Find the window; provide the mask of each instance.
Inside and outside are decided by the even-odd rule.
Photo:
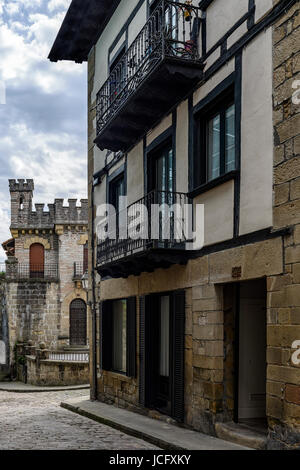
[[[149,11],[151,15],[157,7],[161,1],[162,0],[153,0],[151,4],[150,3],[150,7]]]
[[[125,53],[126,52],[126,48],[125,45],[123,45],[120,50],[114,58],[112,62],[110,64],[109,68],[109,72],[111,73],[120,61]]]
[[[173,157],[172,142],[167,142],[149,154],[148,165],[148,192],[154,190],[163,191],[167,191],[172,192],[174,185],[174,166]]]
[[[109,67],[110,81],[110,85],[111,101],[113,101],[118,94],[119,94],[123,87],[125,82],[126,74],[126,63],[123,57],[126,51],[125,44],[110,64]]]
[[[112,180],[108,179],[108,200],[109,204],[113,206],[115,210],[116,216],[116,236],[118,239],[120,227],[120,220],[119,215],[122,210],[124,215],[124,204],[125,200],[121,201],[120,198],[126,196],[125,177],[123,170],[119,175],[115,177]],[[111,225],[114,227],[114,224]],[[114,236],[114,234],[111,235]]]
[[[119,300],[112,303],[112,326],[113,324],[112,333],[112,343],[113,348],[112,363],[112,369],[121,372],[126,373],[126,331],[127,309],[127,304],[126,300]]]
[[[117,177],[115,178],[111,181],[109,181],[109,204],[113,205],[117,213],[120,209],[120,197],[125,196],[126,191],[125,190],[125,182],[124,173],[122,173]]]
[[[44,278],[44,246],[40,244],[36,243],[30,246],[30,256],[29,254],[30,262],[30,277],[33,278]]]
[[[196,157],[201,162],[196,162],[196,166],[198,174],[195,177],[195,187],[212,181],[236,169],[236,143],[235,108],[233,91],[227,92],[226,96],[218,100],[218,102],[208,106],[202,111],[198,120],[197,133],[198,144]]]
[[[133,298],[103,301],[101,305],[101,326],[100,330],[101,338],[101,349],[100,353],[101,363],[102,370],[112,371],[132,377],[136,376],[136,300],[134,296]]]

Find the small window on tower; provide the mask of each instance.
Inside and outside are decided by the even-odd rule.
[[[24,205],[24,197],[22,196],[20,196],[20,210],[23,210],[24,206],[23,203]]]

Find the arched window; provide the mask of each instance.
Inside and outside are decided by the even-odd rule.
[[[33,278],[44,278],[44,246],[38,243],[37,243],[30,245],[30,277]]]
[[[76,299],[71,302],[70,307],[70,346],[85,346],[87,342],[87,324],[86,303],[80,299]]]

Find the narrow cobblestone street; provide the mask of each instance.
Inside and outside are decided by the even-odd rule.
[[[22,393],[0,392],[0,450],[121,450],[138,450],[155,449],[155,447],[143,441],[127,435],[114,429],[68,411],[60,407],[61,401],[87,395],[87,390],[79,391],[69,391],[34,393]]]

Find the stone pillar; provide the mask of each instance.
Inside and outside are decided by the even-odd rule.
[[[15,257],[11,257],[10,255],[6,261],[6,278],[9,279],[17,279],[18,269],[18,261]]]

